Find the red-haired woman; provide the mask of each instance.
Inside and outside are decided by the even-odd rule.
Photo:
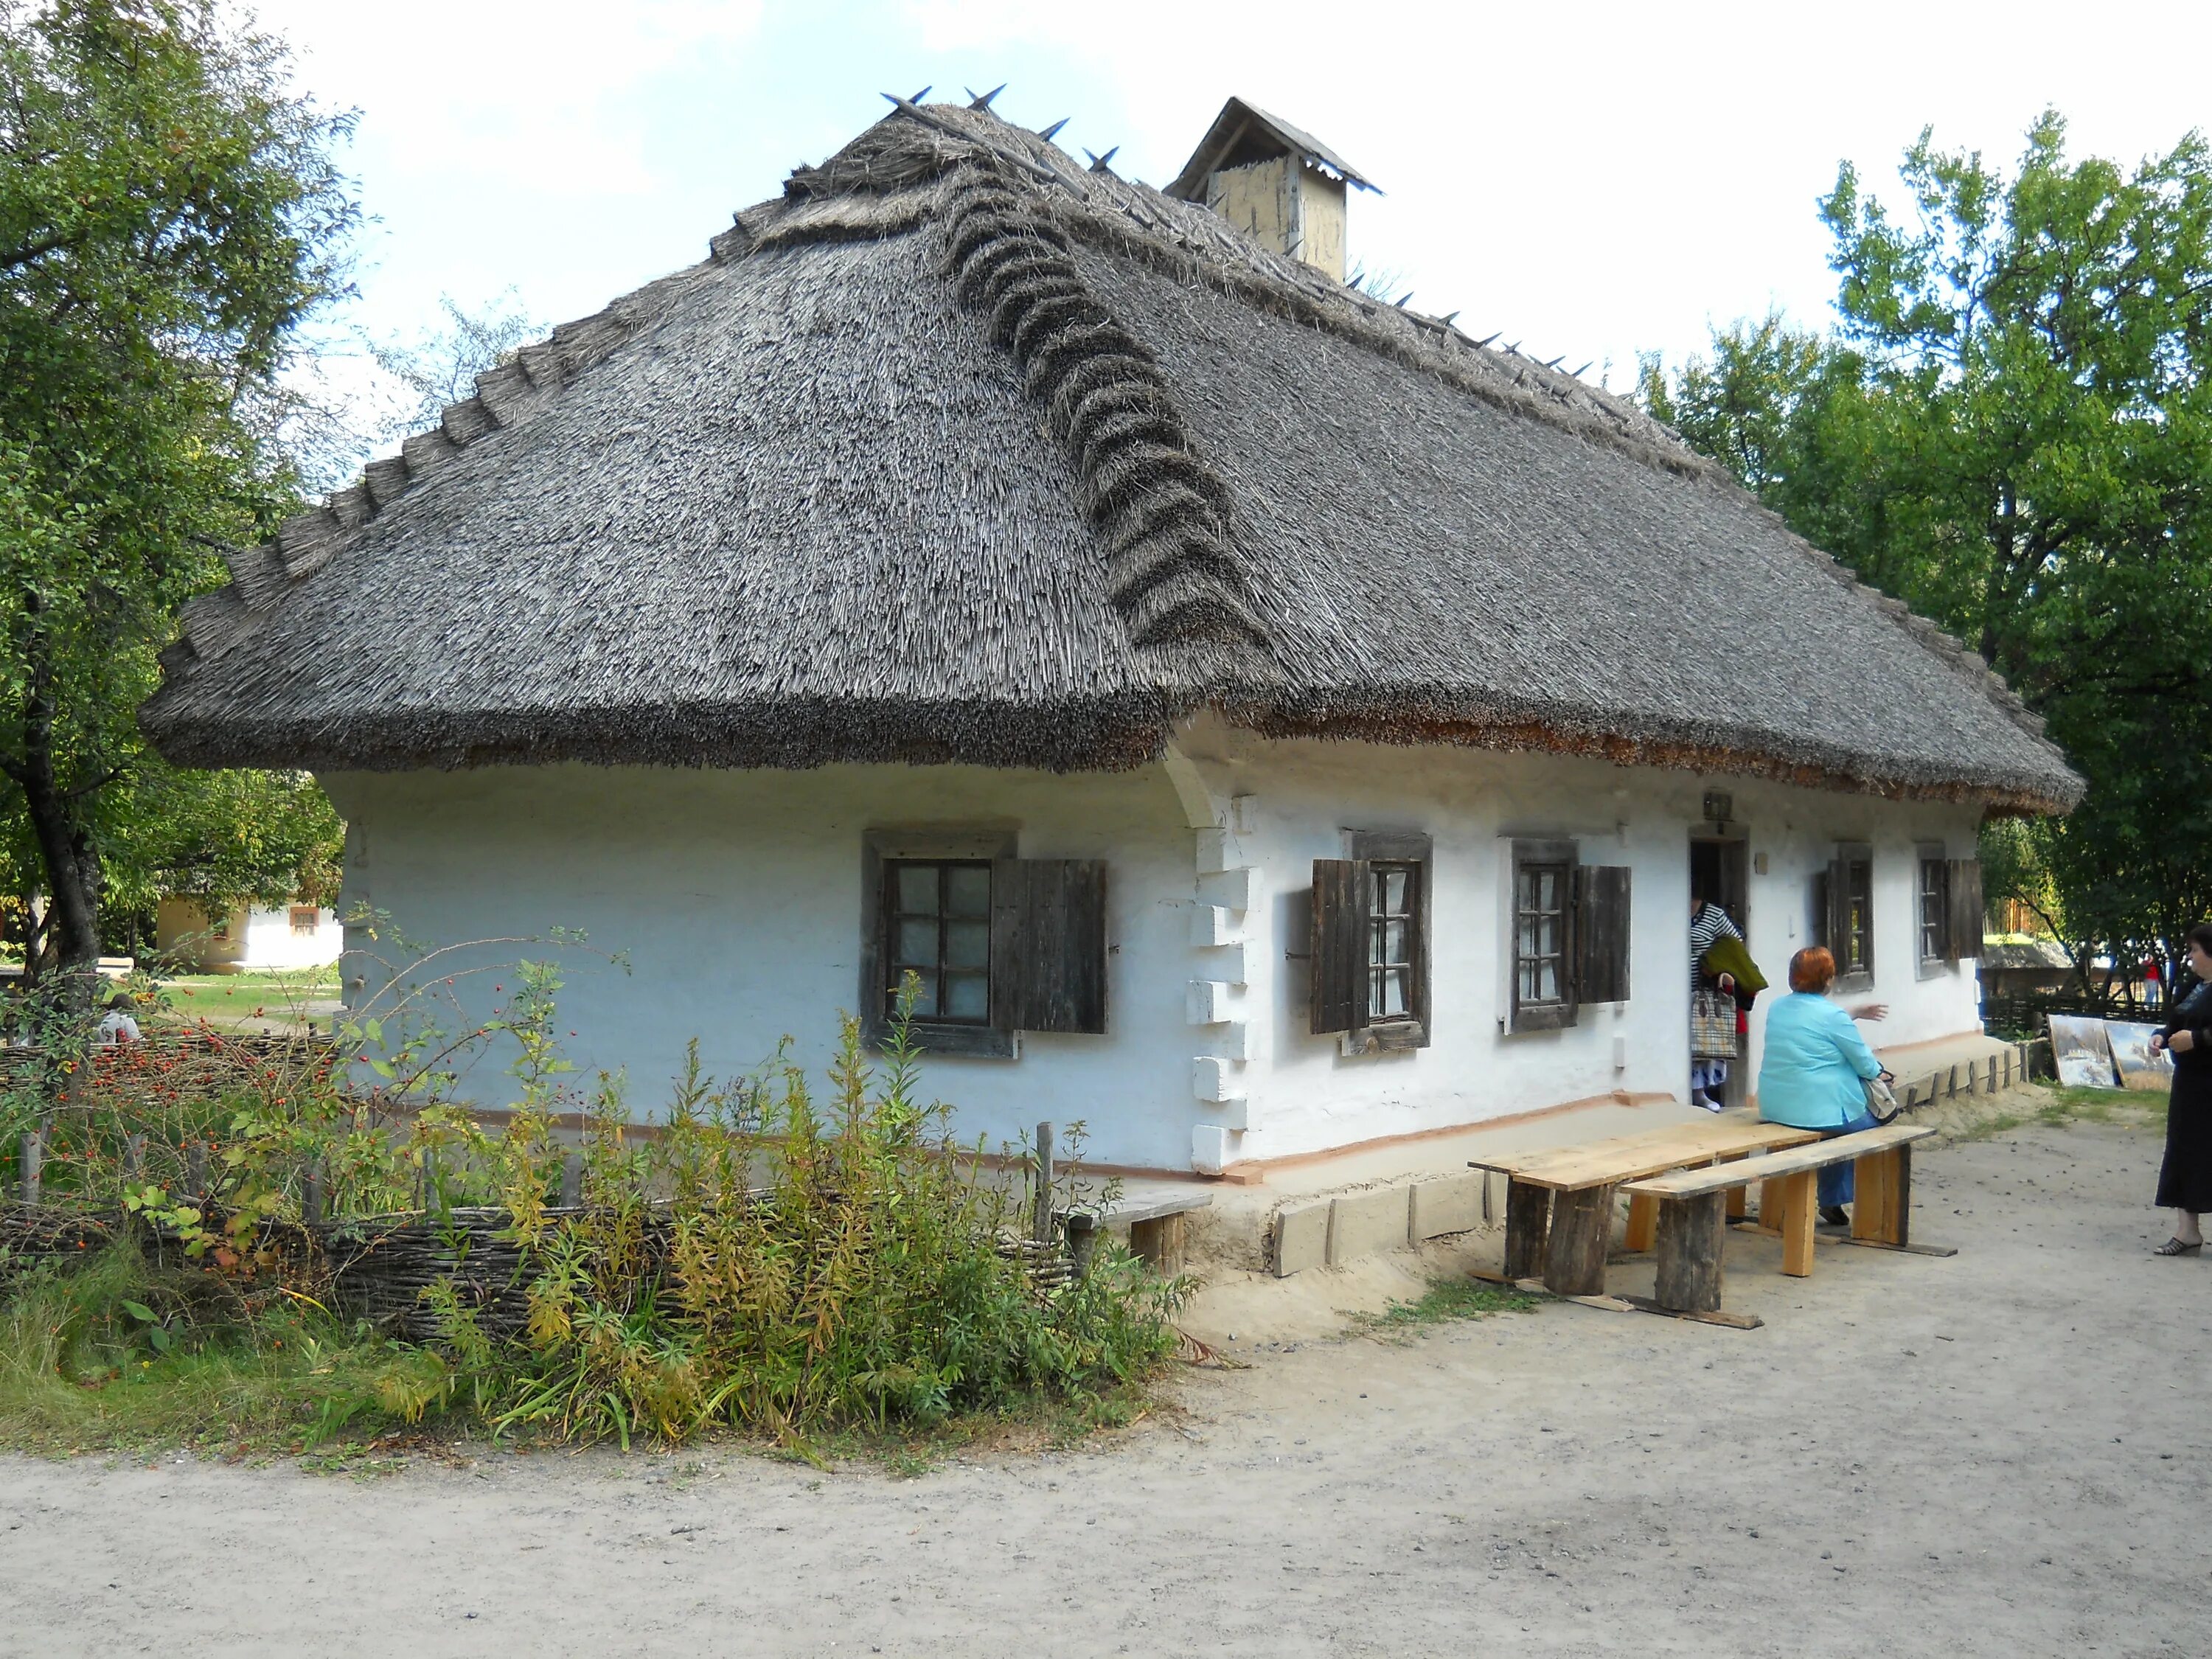
[[[1758,1094],[1761,1119],[1834,1136],[1874,1127],[1876,1121],[1867,1108],[1865,1082],[1888,1075],[1856,1028],[1853,1017],[1880,1018],[1881,1012],[1871,1005],[1852,1012],[1830,1000],[1826,994],[1836,974],[1832,953],[1817,945],[1795,953],[1788,967],[1790,994],[1774,1003],[1768,1014]],[[1854,1166],[1848,1162],[1821,1169],[1818,1179],[1820,1219],[1832,1224],[1849,1219],[1843,1207],[1854,1197]]]
[[[2186,936],[2187,963],[2199,984],[2172,1006],[2166,1025],[2153,1038],[2153,1052],[2170,1051],[2174,1068],[2170,1091],[2166,1144],[2155,1203],[2176,1211],[2174,1234],[2153,1253],[2165,1256],[2197,1254],[2203,1243],[2199,1216],[2212,1206],[2212,922],[2194,927]]]

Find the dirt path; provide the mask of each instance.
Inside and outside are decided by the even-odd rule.
[[[1438,1330],[1401,1348],[1357,1339],[1262,1353],[1254,1370],[1191,1376],[1186,1418],[1073,1454],[956,1466],[906,1482],[868,1471],[829,1475],[745,1455],[493,1458],[368,1481],[196,1464],[0,1464],[0,1653],[46,1656],[129,1653],[766,1655],[1691,1653],[1720,1655],[2203,1655],[2212,1651],[2206,1473],[2212,1434],[2212,1260],[2149,1261],[2156,1142],[2141,1132],[2087,1126],[2031,1129],[1923,1159],[1917,1227],[1962,1249],[1951,1261],[1825,1249],[1810,1282],[1781,1281],[1743,1244],[1730,1297],[1770,1322],[1747,1334],[1565,1307]]]

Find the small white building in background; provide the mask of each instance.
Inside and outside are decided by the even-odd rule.
[[[711,257],[527,348],[360,483],[232,562],[233,586],[193,603],[143,726],[174,763],[313,768],[349,823],[345,903],[387,913],[393,935],[448,945],[586,929],[593,949],[487,945],[562,959],[565,1045],[580,1076],[626,1072],[638,1112],[657,1109],[691,1039],[723,1078],[757,1066],[787,1033],[817,1066],[850,1008],[877,1034],[903,972],[921,977],[926,1087],[957,1106],[963,1136],[1016,1140],[1039,1119],[1088,1123],[1090,1161],[1133,1171],[1231,1173],[1584,1103],[1658,1103],[1687,1097],[1692,885],[1729,906],[1771,979],[1808,942],[1836,951],[1846,994],[1888,1002],[1891,1048],[1978,1030],[1978,828],[1986,816],[2067,811],[2081,781],[1981,659],[1843,571],[1625,399],[1346,287],[1294,228],[1338,211],[1350,168],[1294,129],[1234,104],[1170,193],[1121,179],[979,108],[902,108],[714,239]],[[489,1017],[499,977],[459,977],[468,1018]],[[380,988],[366,953],[344,981],[356,1003]],[[1764,998],[1731,1092],[1757,1072]]]
[[[218,973],[307,969],[336,964],[343,951],[343,930],[333,908],[309,904],[239,906],[212,921],[198,900],[172,896],[161,902],[156,916],[156,947],[162,957],[185,971]]]

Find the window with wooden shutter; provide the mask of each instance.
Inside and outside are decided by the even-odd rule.
[[[1628,866],[1578,866],[1576,872],[1577,1001],[1590,1003],[1621,1002],[1630,1000],[1629,964],[1632,872]]]
[[[1347,832],[1350,859],[1315,860],[1310,949],[1312,979],[1310,1026],[1315,1034],[1342,1033],[1348,1048],[1370,1051],[1426,1047],[1431,1040],[1430,943],[1432,847],[1430,836],[1414,831],[1361,830]]]
[[[1816,875],[1814,883],[1814,942],[1826,947],[1836,959],[1838,988],[1857,991],[1871,986],[1873,972],[1873,889],[1871,848],[1864,844],[1840,845],[1826,870]]]
[[[993,1005],[994,1022],[1016,1031],[1103,1034],[1106,1029],[1106,867],[1100,861],[1005,859],[992,865]]]
[[[1940,844],[1925,844],[1917,848],[1915,921],[1919,974],[1923,978],[1943,973],[1956,958],[1950,950],[1950,866]]]
[[[1949,960],[1978,959],[1982,954],[1986,926],[1982,872],[1978,860],[1948,860],[1947,873],[1948,922],[1947,933],[1947,956]]]
[[[1513,845],[1510,886],[1511,963],[1509,1029],[1514,1032],[1560,1029],[1576,1024],[1579,957],[1577,928],[1576,878],[1579,857],[1571,841],[1516,841]]]

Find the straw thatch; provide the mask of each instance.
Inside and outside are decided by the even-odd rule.
[[[527,348],[356,486],[232,561],[232,585],[193,603],[144,726],[179,763],[385,769],[554,761],[782,766],[869,759],[1103,769],[1156,757],[1180,719],[1206,707],[1262,732],[1559,750],[2019,810],[2064,809],[2081,787],[2034,720],[1967,649],[1862,586],[1627,403],[1263,251],[1203,209],[1093,169],[984,111],[906,105],[714,240],[711,257]]]

